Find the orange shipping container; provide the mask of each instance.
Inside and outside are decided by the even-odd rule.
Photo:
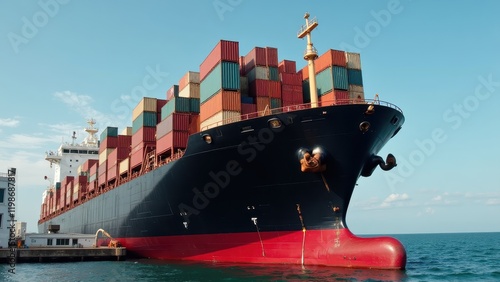
[[[279,81],[270,81],[268,82],[269,92],[269,97],[272,98],[276,98],[281,99],[281,82]]]
[[[327,68],[331,66],[337,66],[346,67],[346,55],[344,51],[342,51],[330,49],[320,56],[314,61],[315,65],[315,72],[318,73]]]
[[[256,103],[257,111],[259,112],[259,116],[265,115],[269,113],[271,108],[270,99],[269,97],[256,97]],[[265,110],[265,114],[264,112]]]
[[[240,92],[222,90],[200,105],[200,120],[201,122],[221,111],[232,111],[241,112],[241,96]]]

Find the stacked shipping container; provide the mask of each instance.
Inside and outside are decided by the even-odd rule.
[[[270,47],[255,47],[245,56],[243,61],[244,65],[240,68],[243,69],[248,81],[248,95],[254,98],[257,112],[258,110],[262,114],[267,109],[280,108],[282,104],[282,91],[278,68],[278,52],[276,48]],[[246,108],[250,108],[250,106],[245,106]]]
[[[319,98],[319,104],[324,106],[332,104],[340,104],[351,103],[355,96],[360,102],[365,100],[362,88],[361,66],[360,65],[359,54],[335,50],[330,49],[315,60],[315,72],[317,91]],[[304,81],[303,87],[304,95],[304,100],[309,102],[309,85],[308,81],[309,77],[307,66],[301,70]]]
[[[295,61],[283,60],[278,63],[278,49],[269,47],[255,47],[245,56],[239,56],[239,42],[221,40],[201,64],[199,72],[189,71],[179,80],[178,85],[174,85],[166,92],[166,99],[161,99],[144,97],[132,112],[132,127],[128,127],[118,136],[116,127],[108,127],[102,132],[99,153],[99,160],[90,160],[82,165],[80,176],[73,180],[64,182],[61,189],[56,189],[53,202],[48,196],[43,209],[49,212],[82,198],[86,193],[104,185],[111,185],[120,178],[140,168],[147,153],[156,148],[156,160],[162,160],[170,156],[179,149],[185,149],[189,135],[206,128],[253,117],[266,114],[265,110],[302,104],[309,100],[308,77],[307,67],[297,73]],[[328,50],[315,61],[317,86],[320,105],[339,104],[350,100],[364,101],[363,87],[359,54],[332,50]]]
[[[303,103],[302,86],[302,72],[296,72],[296,61],[284,60],[279,63],[278,68],[281,82],[282,102],[283,107],[295,105]]]
[[[240,120],[241,112],[240,90],[239,51],[239,42],[221,40],[212,51],[200,66],[200,129],[210,126],[220,125],[226,122],[232,122]]]

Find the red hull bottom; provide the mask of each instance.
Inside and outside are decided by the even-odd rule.
[[[396,239],[389,237],[361,238],[354,235],[345,227],[345,229],[316,230],[281,232],[263,232],[177,236],[171,236],[136,238],[119,238],[119,240],[129,251],[142,257],[167,260],[178,260],[201,261],[232,263],[256,263],[314,265],[357,268],[390,269],[404,269],[406,264],[406,252],[403,245]]]

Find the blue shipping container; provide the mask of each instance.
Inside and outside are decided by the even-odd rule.
[[[163,120],[170,115],[175,112],[182,112],[189,113],[191,108],[190,101],[191,98],[179,97],[174,97],[174,98],[170,100],[162,107],[161,112],[161,120]]]
[[[100,139],[101,141],[105,139],[105,138],[109,136],[110,137],[117,137],[118,135],[118,128],[116,127],[106,127],[102,132],[100,135]]]
[[[221,90],[231,90],[238,91],[240,87],[240,80],[239,65],[238,63],[222,61],[201,81],[200,86],[200,103],[202,103]]]
[[[200,99],[198,98],[188,98],[190,101],[190,112],[195,113],[199,113],[200,111]]]
[[[145,127],[155,127],[157,123],[157,113],[155,112],[142,112],[132,123],[132,133],[135,134],[140,128]]]
[[[362,74],[361,70],[353,69],[348,69],[348,84],[363,86],[362,78]]]
[[[269,80],[276,81],[280,81],[279,72],[277,67],[269,67]]]
[[[253,97],[249,97],[241,96],[241,103],[248,104],[254,104],[254,99]]]

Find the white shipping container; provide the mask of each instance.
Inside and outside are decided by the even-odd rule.
[[[361,66],[360,55],[359,53],[345,52],[346,56],[347,68],[350,69],[356,69],[361,70]]]
[[[354,103],[364,103],[364,101],[365,99],[363,86],[355,85],[351,85],[350,83],[348,93],[349,91],[349,97],[352,101]]]
[[[125,127],[120,134],[120,135],[131,136],[132,134],[132,127]]]
[[[269,80],[269,67],[263,66],[255,66],[254,68],[250,70],[247,74],[248,82],[251,82],[257,79],[264,80]]]
[[[204,130],[222,125],[231,123],[236,122],[241,120],[241,112],[233,111],[225,111],[223,110],[208,118],[200,123],[200,127],[203,131]]]
[[[196,83],[199,84],[200,82],[200,72],[188,71],[181,79],[179,82],[179,91],[185,86],[188,84],[192,83]]]
[[[200,84],[198,83],[188,83],[187,86],[182,89],[179,93],[179,97],[192,98],[200,98]]]

